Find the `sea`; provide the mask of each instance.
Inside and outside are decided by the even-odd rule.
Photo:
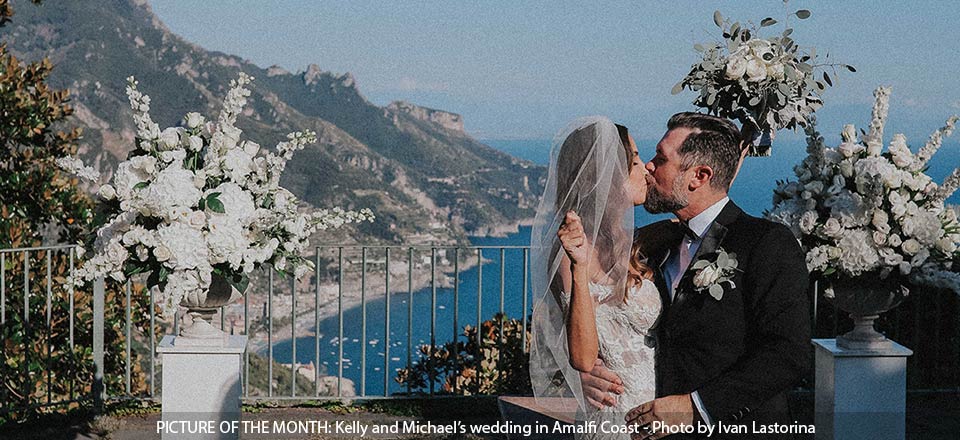
[[[524,278],[523,250],[508,248],[503,251],[503,272],[501,276],[501,253],[499,249],[485,249],[481,253],[484,264],[460,271],[458,288],[425,288],[411,293],[403,292],[390,295],[389,339],[386,331],[387,297],[381,293],[368,298],[365,316],[361,307],[344,310],[342,322],[336,315],[321,320],[319,330],[321,374],[337,375],[341,368],[344,377],[354,381],[357,394],[373,396],[406,391],[406,387],[395,381],[396,372],[407,365],[408,358],[414,362],[420,359],[419,346],[433,342],[443,344],[457,337],[463,342],[463,327],[489,319],[502,309],[509,317],[523,319],[525,305],[528,314],[533,301],[530,289],[523,295]],[[794,179],[792,168],[806,156],[803,140],[775,143],[772,157],[747,159],[729,195],[747,213],[758,216],[771,207],[773,189],[779,180]],[[484,140],[486,144],[519,158],[543,165],[549,161],[550,140]],[[307,364],[317,359],[315,339],[311,336],[275,343],[273,351],[275,361],[286,363],[291,361],[292,347],[296,342],[297,363]],[[950,139],[935,156],[928,172],[938,183],[960,164],[960,143]],[[530,244],[530,227],[520,227],[518,232],[502,237],[470,237],[471,244],[478,246],[525,246]],[[635,222],[639,226],[668,217],[664,215],[652,215],[639,208],[635,212]],[[639,141],[641,157],[646,160],[652,156],[656,140]],[[960,204],[960,194],[955,194],[949,202]],[[343,351],[343,362],[337,362],[341,344]],[[344,335],[342,339],[337,336],[342,323]],[[361,334],[366,320],[366,338]]]

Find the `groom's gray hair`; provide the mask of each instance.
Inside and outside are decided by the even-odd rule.
[[[710,185],[724,191],[728,190],[732,182],[741,154],[741,135],[739,130],[730,120],[710,115],[693,112],[683,112],[673,115],[668,122],[668,131],[677,128],[687,128],[693,130],[687,137],[681,145],[678,152],[681,158],[680,170],[685,170],[695,166],[702,165],[709,166],[714,172]]]

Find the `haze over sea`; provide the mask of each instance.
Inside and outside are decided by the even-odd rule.
[[[343,316],[343,375],[354,381],[359,395],[364,378],[366,395],[383,395],[385,383],[390,393],[405,391],[393,379],[397,369],[406,367],[408,351],[407,334],[408,324],[412,330],[412,360],[416,362],[419,354],[415,346],[431,342],[431,324],[435,323],[435,342],[441,344],[451,341],[454,333],[454,309],[456,312],[458,333],[462,335],[463,325],[477,325],[478,279],[482,279],[480,319],[487,320],[500,310],[500,252],[497,248],[483,251],[484,263],[480,274],[476,267],[461,272],[456,304],[454,300],[454,289],[437,289],[435,315],[431,315],[432,290],[428,288],[413,292],[411,305],[405,292],[390,297],[389,377],[384,376],[387,340],[384,336],[386,303],[383,292],[367,293],[366,378],[361,377],[362,311],[360,307],[345,310]],[[782,142],[775,141],[772,157],[747,159],[731,191],[731,198],[748,213],[758,216],[771,207],[772,191],[778,180],[793,179],[792,167],[806,156],[804,141],[788,139]],[[505,249],[504,253],[503,290],[503,309],[509,317],[519,318],[523,317],[523,255],[520,249]],[[486,144],[519,158],[547,166],[551,140],[483,140]],[[330,376],[338,373],[338,315],[320,320],[320,363]],[[960,143],[949,137],[931,162],[928,172],[938,183],[960,164]],[[528,246],[530,241],[530,227],[522,227],[518,233],[503,237],[471,237],[472,244],[478,246]],[[305,364],[315,360],[315,341],[313,337],[304,337],[297,340],[297,362]],[[274,356],[277,361],[290,363],[292,342],[288,340],[274,344]],[[641,158],[648,161],[653,153],[657,140],[637,140]],[[637,226],[669,217],[665,215],[654,216],[639,208],[634,212]],[[917,150],[924,139],[911,141],[912,150]],[[960,204],[960,194],[955,194],[948,202]],[[532,303],[532,292],[528,292],[527,303],[528,311]],[[827,137],[827,145],[833,145],[831,138]]]

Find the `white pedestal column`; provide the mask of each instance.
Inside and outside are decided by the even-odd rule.
[[[163,439],[238,439],[239,435],[241,384],[241,374],[247,337],[233,335],[225,337],[223,345],[211,346],[183,344],[181,338],[167,335],[162,340],[157,349],[162,358],[162,420],[165,425],[161,431]]]
[[[816,348],[816,380],[815,413],[816,440],[832,439],[854,440],[905,439],[906,359],[913,351],[894,342],[889,348],[878,350],[851,350],[838,347],[835,339],[813,339],[813,344]]]

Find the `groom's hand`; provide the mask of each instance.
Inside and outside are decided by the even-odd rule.
[[[665,426],[693,425],[695,419],[692,398],[690,394],[665,396],[643,404],[629,411],[625,418],[627,425],[641,425],[639,432],[631,435],[631,439],[636,440],[659,439],[668,435],[668,431],[661,428]]]
[[[616,405],[616,398],[614,394],[618,395],[623,393],[624,389],[622,385],[622,381],[617,375],[606,368],[601,360],[597,359],[592,370],[587,373],[581,371],[580,375],[584,396],[589,404],[598,409],[608,406],[612,406]]]

